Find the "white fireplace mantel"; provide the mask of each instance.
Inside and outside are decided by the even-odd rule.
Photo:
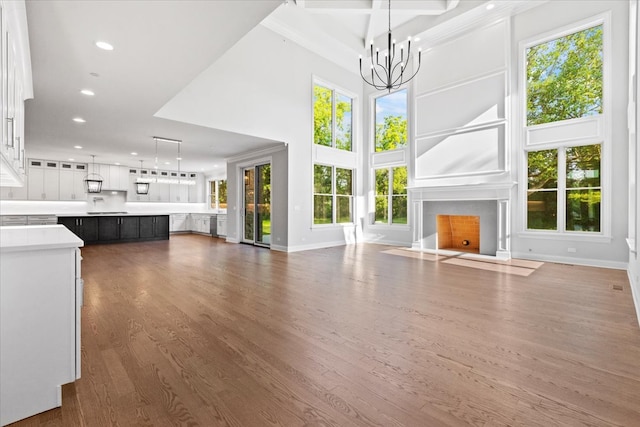
[[[494,200],[509,199],[511,196],[511,190],[518,184],[515,182],[504,182],[500,183],[489,183],[448,185],[409,187],[407,189],[411,195],[411,201],[462,200]]]

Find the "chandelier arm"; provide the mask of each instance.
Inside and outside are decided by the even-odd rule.
[[[404,81],[404,83],[408,82],[414,78],[420,70],[421,62],[420,60],[418,63],[418,66],[416,70],[408,79]]]
[[[371,83],[364,75],[361,68],[360,73],[362,78],[364,82],[378,90],[384,89],[385,87],[377,85],[372,79]]]
[[[381,78],[376,67],[374,67],[373,70],[377,78],[383,83],[385,82],[385,79]],[[387,77],[388,73],[388,70],[384,67],[381,68],[384,70],[385,77]],[[387,78],[387,82],[391,79]]]

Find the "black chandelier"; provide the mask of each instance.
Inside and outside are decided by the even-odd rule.
[[[418,56],[418,64],[414,73],[408,78],[404,75],[410,57],[411,49],[411,36],[407,41],[406,63],[405,61],[403,45],[400,45],[400,62],[394,63],[396,56],[396,41],[392,39],[391,24],[391,0],[389,0],[389,19],[387,52],[384,54],[383,63],[381,64],[379,59],[380,53],[376,47],[374,60],[374,49],[373,40],[371,41],[370,50],[370,59],[371,79],[369,80],[365,76],[362,69],[362,54],[359,59],[360,65],[360,74],[365,83],[379,90],[387,90],[389,91],[397,89],[403,84],[408,82],[416,76],[420,68],[421,62],[421,49],[419,49]]]

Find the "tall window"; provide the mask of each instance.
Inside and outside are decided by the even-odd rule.
[[[375,223],[380,224],[407,224],[407,166],[394,167],[375,170]]]
[[[348,223],[353,222],[353,171],[349,169],[340,168],[332,166],[315,164],[314,167],[314,224],[327,224]]]
[[[227,209],[227,191],[226,180],[219,180],[217,181],[210,181],[210,205],[212,209]]]
[[[352,150],[352,113],[353,101],[351,98],[332,89],[316,84],[314,88],[314,143],[320,145],[350,151]]]
[[[399,91],[386,95],[380,97],[375,100],[375,151],[378,152],[399,149],[407,146],[407,91],[404,89]]]
[[[560,232],[601,232],[601,199],[602,193],[601,176],[602,146],[605,136],[596,132],[590,134],[585,120],[592,118],[597,119],[604,114],[603,107],[604,78],[603,65],[603,25],[597,25],[527,47],[525,51],[526,65],[526,129],[528,136],[525,148],[527,163],[527,206],[526,229],[531,230],[546,230]],[[576,126],[586,130],[582,141],[574,135],[581,133],[567,127]]]

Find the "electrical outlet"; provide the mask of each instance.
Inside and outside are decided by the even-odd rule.
[[[567,252],[572,253],[576,253],[577,251],[577,249],[575,248],[567,248]]]

